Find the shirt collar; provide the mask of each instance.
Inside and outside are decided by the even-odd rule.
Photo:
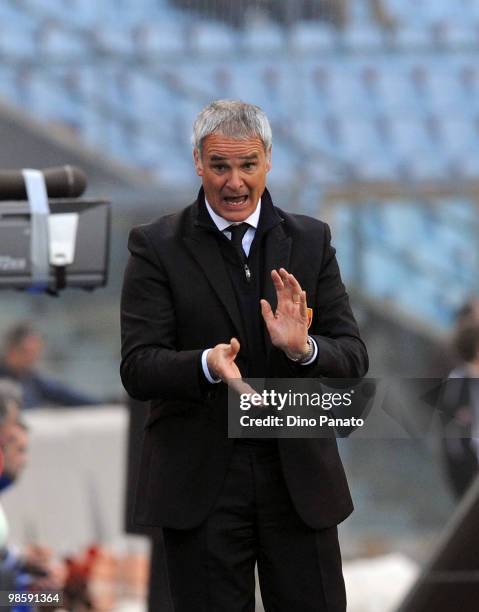
[[[221,232],[228,228],[232,223],[228,221],[219,215],[213,210],[205,197],[205,204],[208,212],[211,218],[217,227]],[[254,228],[257,229],[259,221],[261,209],[261,197],[254,212],[246,219],[243,222],[247,223]]]

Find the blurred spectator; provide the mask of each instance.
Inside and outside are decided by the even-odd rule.
[[[195,11],[206,17],[223,21],[235,26],[244,26],[253,13],[285,24],[290,24],[300,20],[323,20],[342,27],[345,23],[347,10],[347,0],[284,0],[280,3],[275,0],[246,0],[236,3],[229,0],[174,0],[175,5],[181,8]]]
[[[442,346],[438,350],[434,352],[431,361],[428,365],[427,375],[439,378],[448,378],[453,370],[457,367],[458,363],[464,362],[457,350],[457,339],[459,332],[464,326],[474,322],[479,323],[479,296],[472,295],[456,310],[453,326],[449,335],[440,341]]]
[[[37,372],[36,366],[39,361],[43,351],[44,344],[42,336],[27,322],[16,325],[7,332],[4,340],[3,355],[0,361],[0,376],[14,380],[21,386],[23,397],[23,407],[28,408],[34,408],[53,405],[66,406],[95,405],[101,403],[98,399],[72,389]]]
[[[479,297],[475,296],[472,296],[461,306],[457,313],[456,320],[456,327],[458,328],[463,325],[475,322],[479,322]]]
[[[3,464],[2,478],[8,479],[10,485],[20,476],[26,465],[28,448],[28,437],[27,426],[19,420],[9,426],[9,431],[5,441],[2,447],[4,466]]]
[[[465,492],[478,471],[479,443],[479,320],[468,314],[456,332],[454,344],[460,362],[450,373],[443,395],[442,402],[447,424],[444,433],[443,445],[448,475],[454,492],[457,497],[461,497]]]
[[[19,387],[10,381],[5,379],[0,379],[0,451],[1,455],[0,466],[0,492],[7,487],[11,483],[11,479],[5,472],[5,467],[7,467],[7,472],[11,471],[10,466],[6,466],[5,457],[5,448],[8,446],[18,420],[21,403],[21,393]],[[0,549],[5,545],[8,531],[8,522],[0,505]],[[2,590],[2,576],[0,571],[0,590]]]
[[[52,563],[52,552],[46,547],[35,545],[28,546],[21,555],[6,546],[8,533],[8,522],[0,506],[0,586],[4,589],[19,592],[54,590],[60,589],[63,582],[64,571],[60,565]],[[7,418],[0,427],[2,432],[3,471],[0,477],[9,484],[13,484],[25,468],[28,454],[28,431],[26,425],[18,420],[11,423]],[[18,605],[10,609],[15,612],[26,612],[32,609],[28,606]],[[3,402],[4,398],[0,393],[0,401]]]
[[[395,19],[390,15],[388,10],[387,3],[385,5],[384,0],[369,0],[370,10],[376,22],[386,28],[392,28],[397,24]]]
[[[21,408],[21,391],[20,387],[9,379],[0,378],[0,448],[2,448],[8,438],[11,427],[18,421],[20,406]]]

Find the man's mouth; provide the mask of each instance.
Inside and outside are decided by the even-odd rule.
[[[241,195],[237,196],[228,196],[224,197],[224,201],[228,204],[233,205],[240,205],[245,204],[248,199],[248,195]]]

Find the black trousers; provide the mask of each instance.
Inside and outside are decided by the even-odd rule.
[[[214,509],[206,521],[198,528],[191,530],[164,529],[166,557],[170,586],[175,612],[255,612],[255,584],[254,569],[257,562],[262,598],[266,612],[346,612],[346,599],[336,527],[317,531],[310,528],[299,518],[293,506],[282,475],[276,442],[259,445],[237,443],[223,487]]]

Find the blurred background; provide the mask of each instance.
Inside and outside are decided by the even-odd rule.
[[[127,418],[119,373],[119,300],[129,228],[193,202],[199,184],[192,165],[190,137],[192,122],[201,108],[215,98],[240,98],[263,107],[273,127],[273,168],[268,181],[275,203],[289,211],[316,216],[330,223],[339,262],[371,359],[370,376],[418,377],[445,376],[458,363],[450,342],[463,306],[479,292],[479,61],[479,0],[85,0],[0,0],[0,168],[44,167],[72,163],[83,167],[89,178],[88,196],[111,198],[113,218],[109,284],[93,294],[67,290],[59,299],[4,290],[1,295],[0,333],[5,333],[21,320],[31,320],[45,342],[39,367],[44,374],[110,406],[101,409],[29,411],[31,460],[17,488],[4,496],[12,540],[22,545],[45,537],[60,554],[75,554],[93,542],[125,555],[148,556],[144,539],[123,534],[123,494],[125,486]],[[357,510],[340,531],[345,558],[351,562],[350,585],[365,583],[356,560],[386,557],[391,593],[403,581],[402,594],[427,558],[457,503],[445,469],[443,448],[437,434],[414,440],[343,440],[340,444]],[[352,593],[351,611],[393,610],[385,595],[380,607],[355,605]],[[71,507],[74,484],[88,491]],[[144,587],[146,571],[139,560],[136,570]],[[46,483],[44,494],[36,475],[39,468]],[[33,510],[29,499],[33,489],[36,502]]]

